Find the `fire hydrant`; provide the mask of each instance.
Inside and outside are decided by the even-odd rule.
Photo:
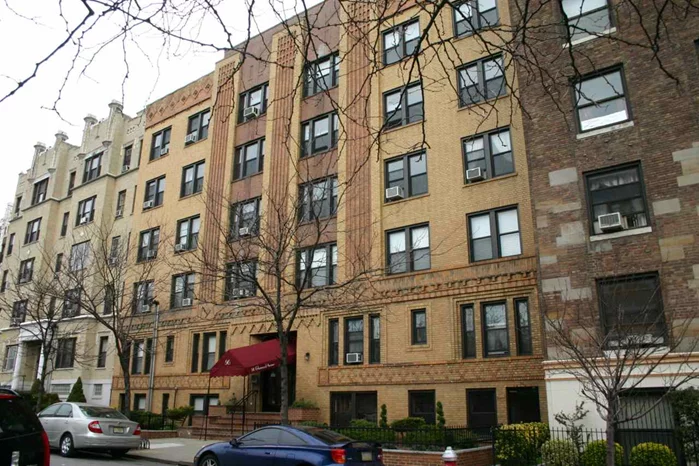
[[[444,461],[444,466],[456,466],[457,462],[457,456],[452,447],[447,447],[445,451],[442,456],[442,460]]]

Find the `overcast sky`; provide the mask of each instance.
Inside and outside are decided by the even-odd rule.
[[[108,103],[113,100],[123,100],[125,113],[133,116],[147,104],[212,71],[216,62],[223,57],[223,53],[175,44],[165,47],[161,36],[144,30],[135,40],[125,42],[129,72],[122,90],[126,69],[121,42],[113,43],[100,52],[83,75],[74,74],[66,83],[57,107],[61,116],[51,109],[77,49],[71,45],[38,71],[37,78],[0,105],[1,168],[0,177],[0,212],[4,213],[4,205],[13,201],[18,174],[30,167],[36,141],[52,146],[58,129],[69,134],[69,143],[80,144],[84,116],[92,113],[100,120],[108,116]],[[14,87],[17,81],[30,75],[35,64],[65,38],[67,26],[60,16],[58,0],[6,0],[0,3],[0,71],[0,98]],[[233,44],[245,40],[247,24],[247,0],[225,0],[220,13],[233,37]],[[269,2],[274,2],[276,11],[281,11],[280,0],[257,0],[256,5],[256,31],[264,30],[279,22]],[[220,45],[225,45],[223,33],[213,22],[194,22],[187,33],[204,41],[214,41]],[[97,34],[93,34],[84,41],[88,48],[76,62],[81,69],[98,45],[109,35],[111,24],[104,24]],[[63,12],[71,25],[75,25],[84,12],[80,0],[63,0]],[[296,1],[284,0],[286,17],[294,13]],[[319,0],[307,2],[315,5]]]

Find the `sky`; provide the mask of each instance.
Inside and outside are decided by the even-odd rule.
[[[77,48],[71,43],[38,70],[37,77],[0,105],[0,212],[4,212],[4,205],[13,201],[18,174],[30,168],[36,142],[54,145],[56,131],[65,131],[69,137],[68,142],[77,145],[81,138],[84,117],[90,113],[103,120],[108,114],[108,104],[113,100],[123,101],[125,114],[133,116],[151,102],[214,70],[215,62],[223,58],[223,52],[181,43],[164,43],[163,36],[151,30],[134,31],[134,37],[127,41],[117,41],[100,48],[116,29],[116,21],[110,20],[84,36],[83,50],[74,61]],[[0,3],[0,73],[0,99],[8,93],[18,82],[31,74],[35,64],[66,38],[66,30],[77,25],[85,11],[80,0],[6,0]],[[253,32],[263,31],[280,21],[276,11],[288,18],[301,8],[299,0],[259,0],[255,3]],[[219,13],[232,37],[232,43],[236,44],[245,40],[248,21],[247,0],[213,0],[220,3]],[[201,21],[193,20],[182,30],[186,35],[205,42],[226,46],[223,30],[209,16]],[[73,62],[77,65],[66,81],[66,76]],[[60,13],[59,4],[62,4],[65,22]],[[307,5],[317,4],[320,0],[310,0]],[[80,72],[89,63],[86,72]]]

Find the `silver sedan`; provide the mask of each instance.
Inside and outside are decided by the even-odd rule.
[[[48,436],[50,447],[59,449],[61,455],[67,457],[72,456],[75,450],[94,450],[107,451],[116,457],[122,456],[132,449],[139,448],[141,439],[141,430],[139,425],[112,408],[81,403],[57,403],[48,407],[38,414],[39,419],[43,426]]]

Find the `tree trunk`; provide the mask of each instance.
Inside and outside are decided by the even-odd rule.
[[[119,359],[122,372],[124,380],[124,402],[122,408],[123,414],[129,417],[130,413],[130,381],[129,364],[129,360],[128,355],[124,355],[123,353],[119,355]]]
[[[606,466],[615,466],[615,440],[614,442],[615,428],[614,423],[610,415],[606,422],[606,436],[607,440],[606,445]]]
[[[45,391],[46,391],[44,386],[48,370],[48,363],[50,355],[50,350],[51,346],[49,344],[48,350],[44,349],[45,343],[42,347],[43,356],[42,365],[40,369],[40,382],[39,391],[37,395],[37,401],[35,409],[38,412],[41,408]]]
[[[281,390],[281,403],[280,412],[282,425],[289,425],[288,411],[289,407],[288,390],[288,365],[287,361],[288,347],[288,336],[284,329],[284,322],[277,322],[277,327],[280,344],[281,359],[280,364]]]

